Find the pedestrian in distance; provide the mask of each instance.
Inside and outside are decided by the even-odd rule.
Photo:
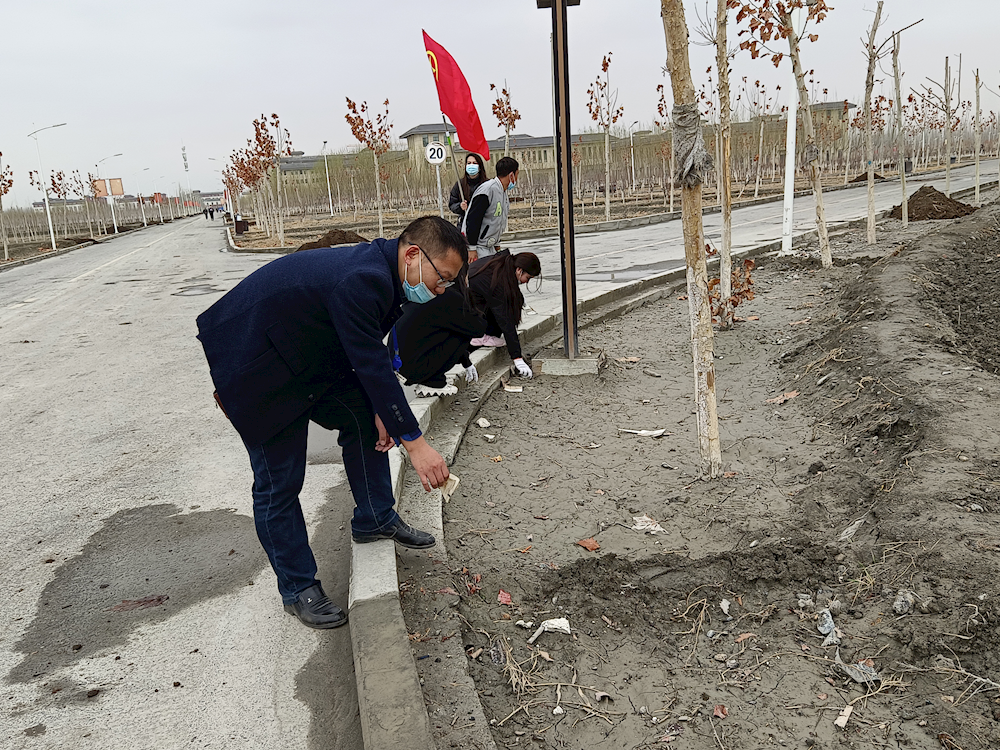
[[[206,220],[208,219],[208,209],[206,208],[203,209],[203,214]]]
[[[412,221],[396,240],[379,239],[349,248],[321,248],[282,256],[253,272],[197,318],[198,330],[216,390],[215,399],[245,443],[253,472],[253,511],[258,537],[274,570],[285,610],[313,629],[343,626],[348,615],[327,597],[319,581],[299,499],[305,476],[308,424],[312,421],[327,429],[337,429],[348,481],[354,498],[352,537],[355,544],[390,539],[407,548],[426,549],[436,544],[432,535],[407,525],[395,511],[387,451],[400,442],[426,491],[442,486],[450,475],[445,461],[425,440],[386,355],[383,340],[397,319],[404,299],[422,305],[445,291],[466,268],[468,251],[464,238],[452,224],[434,215]]]
[[[215,212],[214,208],[209,208],[208,211],[209,219],[214,221],[214,216]]]
[[[518,162],[511,157],[502,157],[498,162],[496,168],[496,177],[480,185],[473,194],[462,227],[462,232],[469,241],[470,251],[470,262],[492,255],[499,251],[499,239],[506,229],[509,211],[509,192],[516,186],[519,169]]]
[[[461,228],[471,197],[477,188],[488,180],[483,160],[479,154],[469,153],[466,158],[465,173],[455,184],[452,188],[449,199],[449,209],[458,216],[457,226]]]
[[[404,303],[402,317],[397,321],[388,338],[387,345],[395,369],[406,385],[415,385],[416,396],[427,397],[453,395],[458,392],[457,386],[447,382],[446,373],[460,363],[465,369],[466,382],[478,382],[478,374],[469,357],[470,340],[484,335],[487,325],[485,317],[471,305],[467,291],[457,284],[426,304]]]
[[[471,265],[469,271],[469,290],[472,304],[483,313],[487,323],[485,335],[470,342],[471,347],[496,347],[506,345],[517,373],[522,377],[531,378],[534,374],[523,358],[517,328],[521,321],[524,304],[524,297],[519,286],[541,275],[540,261],[535,254],[526,251],[512,256],[508,251],[502,251],[492,256],[481,259]]]

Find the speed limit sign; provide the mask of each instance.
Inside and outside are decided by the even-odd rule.
[[[425,156],[427,161],[432,165],[440,165],[444,163],[446,159],[446,150],[444,144],[435,141],[429,143],[425,148]]]

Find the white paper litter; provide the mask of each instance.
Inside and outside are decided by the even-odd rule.
[[[487,419],[483,418],[479,418],[476,423],[480,428],[488,428],[492,425]]]
[[[641,437],[651,437],[655,438],[663,436],[667,433],[667,429],[649,430],[635,430],[619,428],[619,432],[631,434],[634,434]]]
[[[653,534],[666,532],[658,522],[646,515],[641,516],[633,517],[635,524],[631,529],[648,533]]]
[[[863,517],[858,519],[848,526],[844,530],[838,537],[838,541],[843,542],[849,542],[854,536],[866,519]]]
[[[529,638],[528,643],[531,644],[544,632],[559,632],[568,635],[572,634],[569,622],[567,618],[555,618],[543,621],[533,635]]]
[[[728,616],[730,611],[731,603],[728,599],[722,599],[720,603],[720,608],[724,614]]]

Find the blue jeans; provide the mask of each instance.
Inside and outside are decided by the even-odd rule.
[[[310,546],[299,498],[305,476],[308,423],[312,420],[326,429],[339,429],[338,443],[342,449],[344,466],[355,502],[352,529],[357,535],[383,530],[397,519],[392,492],[388,455],[374,450],[378,436],[374,421],[374,412],[357,378],[353,376],[333,387],[310,409],[276,435],[261,444],[247,447],[254,475],[253,492],[255,525],[259,539],[275,572],[279,591],[285,604],[296,602],[299,593],[319,582],[316,578],[317,566]]]

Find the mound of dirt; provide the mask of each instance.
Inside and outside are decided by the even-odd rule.
[[[304,244],[297,248],[296,252],[306,250],[342,245],[363,243],[369,241],[352,231],[346,231],[339,229],[332,229],[316,240]]]
[[[862,183],[867,181],[867,171],[858,175],[849,182],[853,183]],[[876,172],[874,175],[874,180],[877,181],[887,179],[880,174]]]
[[[938,220],[959,218],[975,212],[977,208],[953,199],[945,195],[931,186],[923,186],[908,199],[908,219],[916,221],[925,220]],[[889,213],[890,218],[902,219],[902,210],[901,204],[895,206]]]

